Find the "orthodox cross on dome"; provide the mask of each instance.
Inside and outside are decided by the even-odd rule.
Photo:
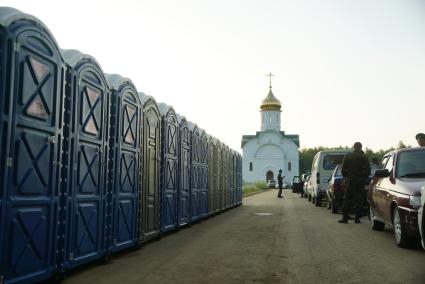
[[[272,87],[272,83],[271,79],[272,81],[272,76],[276,76],[274,75],[270,72],[268,75],[265,75],[269,77],[269,86],[270,90]]]

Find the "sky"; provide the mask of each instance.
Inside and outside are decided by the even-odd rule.
[[[282,102],[282,130],[289,134],[299,134],[301,148],[322,146],[333,147],[351,145],[358,140],[366,147],[376,150],[397,146],[400,140],[409,145],[416,146],[415,134],[425,131],[425,1],[403,0],[309,0],[177,0],[64,1],[30,0],[0,0],[0,6],[11,6],[36,17],[48,26],[61,49],[77,49],[96,58],[105,73],[116,73],[133,81],[138,90],[154,97],[156,101],[172,105],[176,111],[237,151],[242,152],[240,147],[242,135],[251,135],[260,130],[260,104],[267,94],[269,86],[268,73],[273,72],[272,87],[273,93]]]

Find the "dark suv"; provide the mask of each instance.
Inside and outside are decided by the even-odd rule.
[[[408,148],[395,150],[386,154],[383,159],[382,164],[382,169],[376,170],[374,177],[369,190],[369,194],[371,225],[372,230],[383,230],[386,224],[393,227],[395,240],[398,246],[403,247],[410,247],[416,245],[419,238],[418,219],[418,210],[420,206],[421,198],[420,190],[425,183],[425,147],[420,148]]]

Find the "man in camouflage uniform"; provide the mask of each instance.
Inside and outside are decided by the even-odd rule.
[[[343,218],[338,223],[348,223],[348,213],[354,204],[356,210],[355,223],[360,223],[360,219],[362,211],[363,204],[365,197],[365,185],[366,185],[371,171],[369,162],[362,150],[362,145],[360,142],[356,142],[353,147],[354,151],[351,153],[346,155],[343,161],[341,172],[346,181],[345,192],[343,206]]]

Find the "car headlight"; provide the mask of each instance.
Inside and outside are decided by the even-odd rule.
[[[409,204],[414,207],[420,207],[421,203],[421,196],[409,196]]]

